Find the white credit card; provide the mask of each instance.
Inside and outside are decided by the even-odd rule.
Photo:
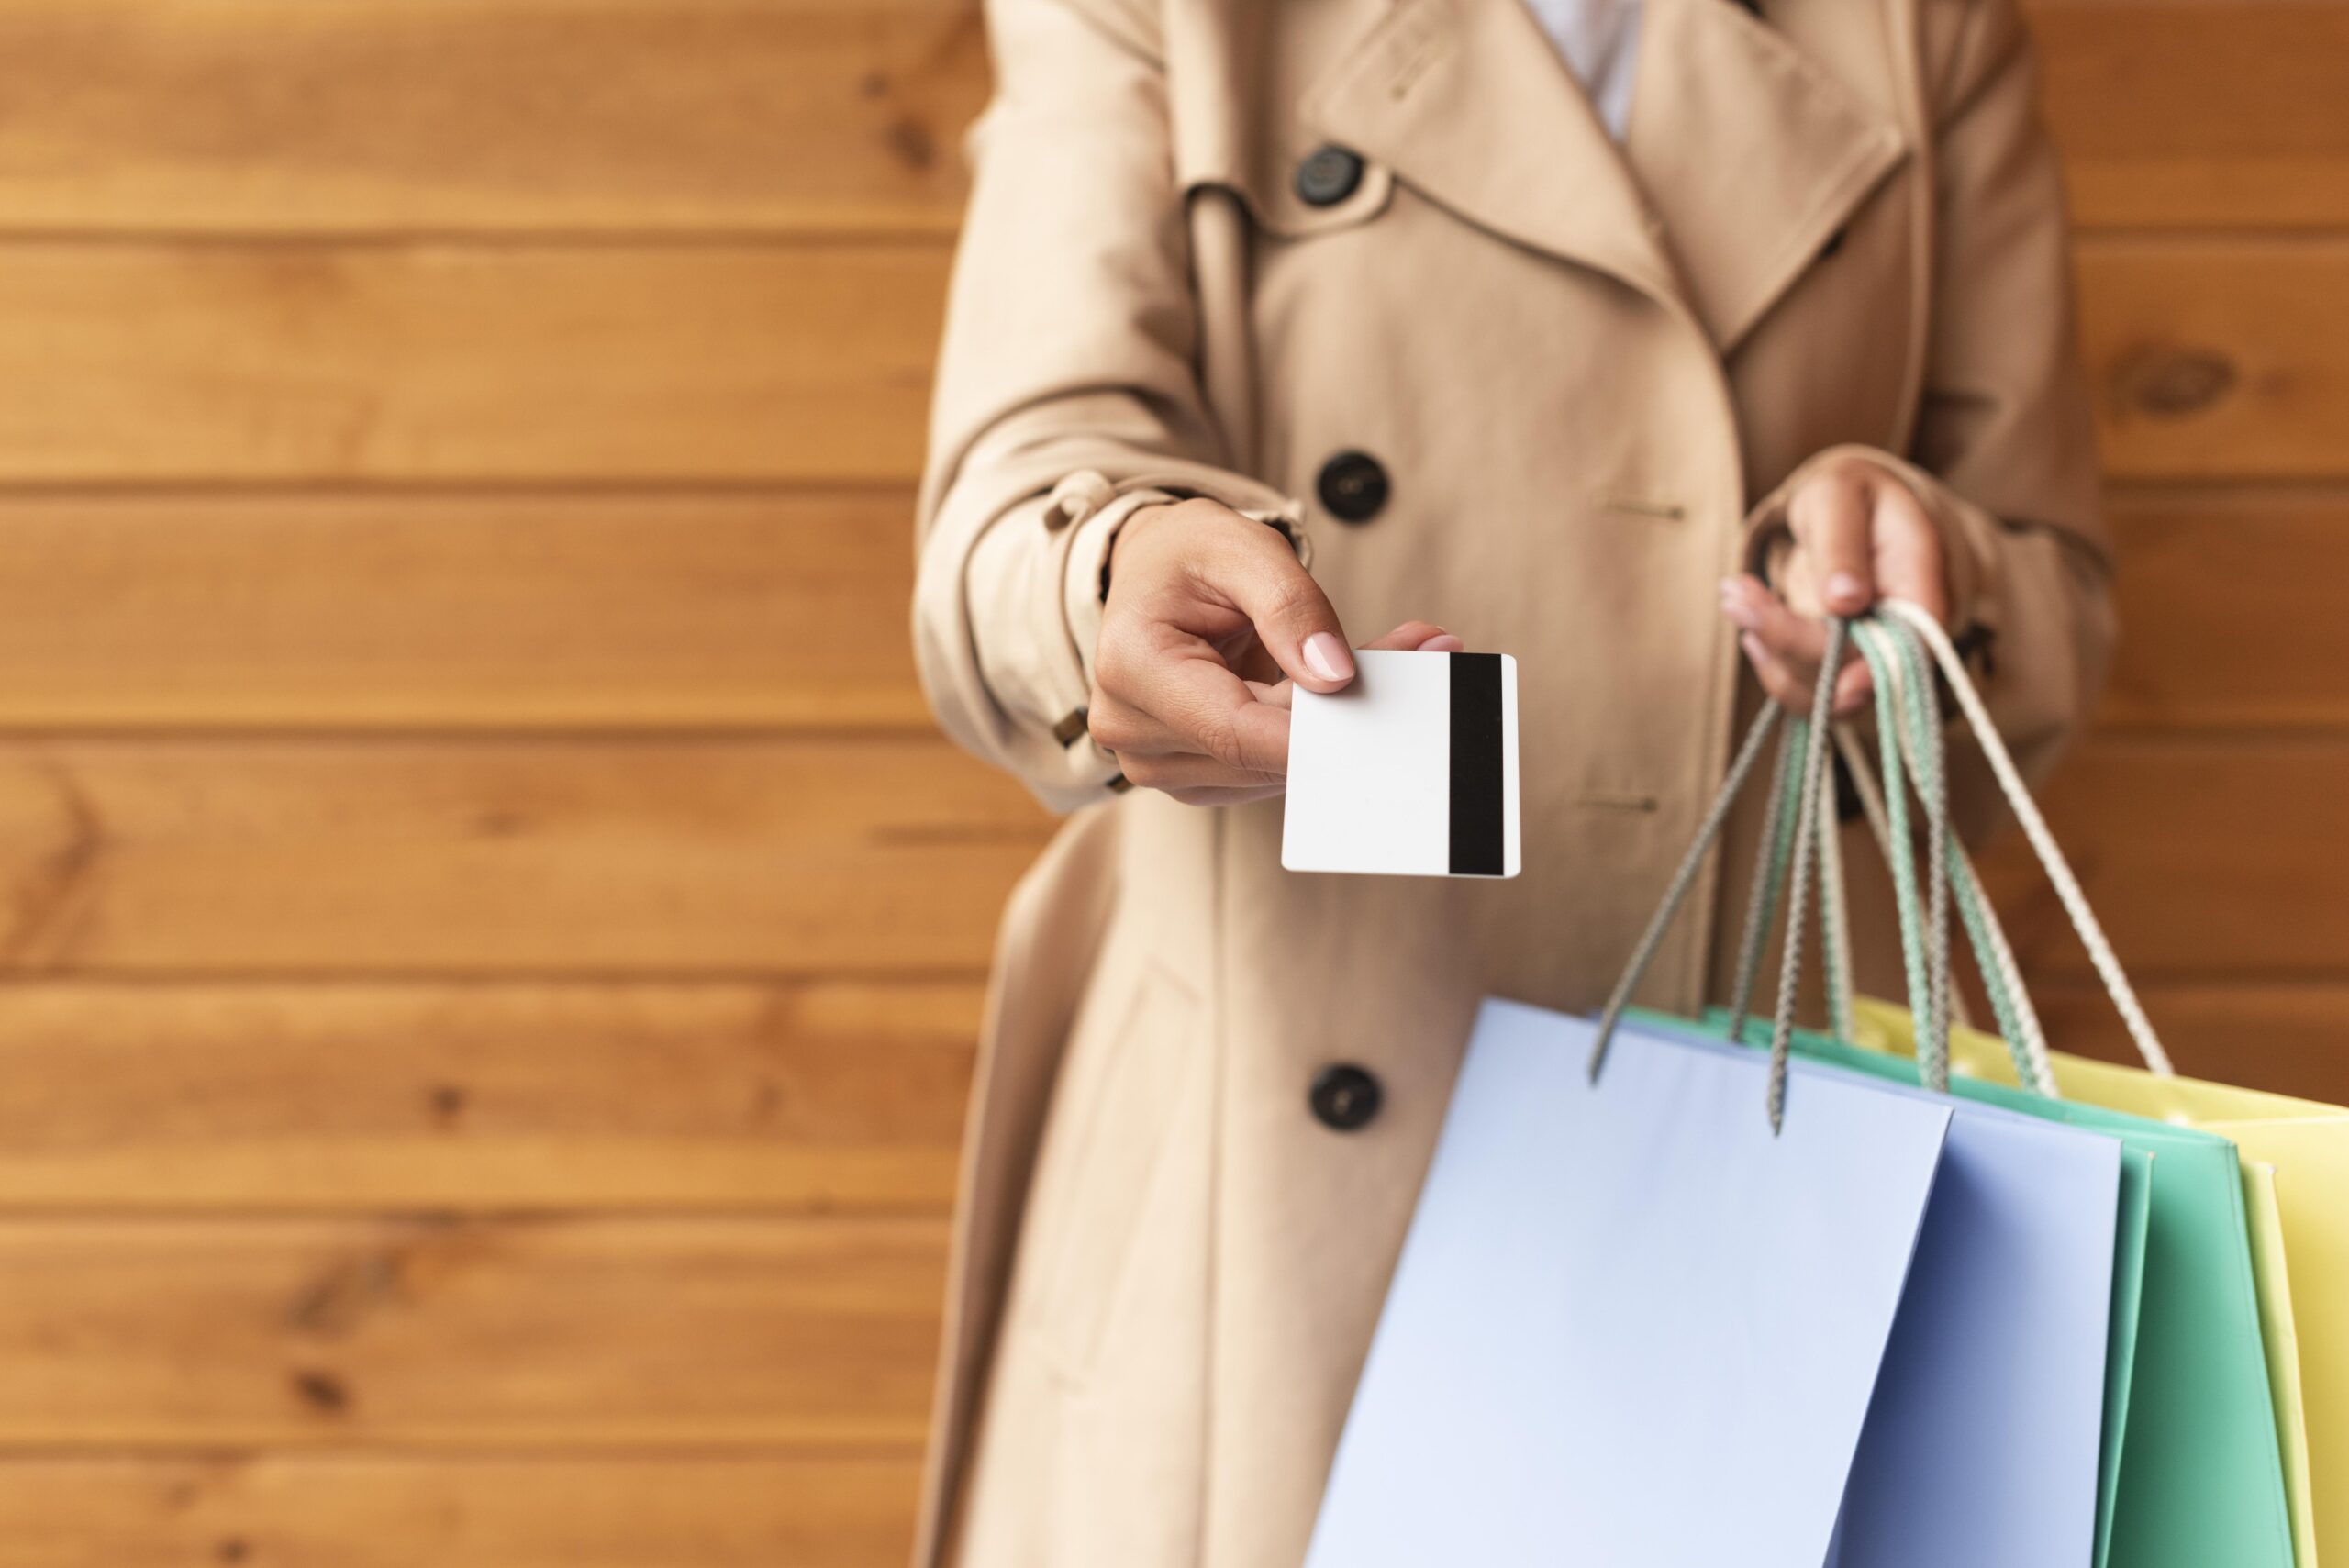
[[[1374,874],[1514,877],[1521,869],[1516,662],[1504,654],[1356,651],[1356,679],[1334,695],[1294,691],[1281,863],[1290,871]]]

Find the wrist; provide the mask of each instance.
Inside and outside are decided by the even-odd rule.
[[[1107,541],[1101,558],[1098,589],[1101,599],[1106,604],[1120,548],[1130,544],[1137,532],[1146,532],[1165,523],[1170,514],[1178,512],[1186,503],[1168,496],[1153,498],[1131,510]]]

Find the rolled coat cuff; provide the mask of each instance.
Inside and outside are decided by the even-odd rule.
[[[1104,574],[1117,534],[1128,518],[1146,506],[1193,497],[1209,497],[1281,530],[1302,559],[1308,558],[1298,505],[1272,489],[1207,466],[1162,458],[1114,480],[1096,468],[1071,472],[992,517],[983,527],[958,574],[929,576],[918,589],[917,636],[926,689],[950,734],[977,753],[1013,768],[1052,810],[1071,811],[1123,787],[1117,760],[1091,740],[1086,715],[1103,612]],[[958,618],[941,612],[949,603],[959,610],[963,637],[953,635]]]
[[[1749,513],[1746,524],[1746,560],[1750,570],[1767,580],[1792,537],[1787,514],[1792,493],[1822,466],[1859,457],[1899,479],[1915,496],[1941,536],[1947,575],[1947,627],[1963,646],[1974,646],[1995,633],[1998,616],[1998,522],[1989,513],[1950,489],[1943,481],[1914,464],[1881,450],[1859,443],[1827,448],[1804,462]]]

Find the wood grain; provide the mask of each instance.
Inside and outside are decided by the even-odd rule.
[[[908,641],[913,502],[910,493],[604,494],[442,494],[0,497],[0,727],[24,728],[473,728],[715,729],[928,728]]]
[[[9,136],[0,142],[0,210],[8,228],[245,232],[814,231],[910,228],[945,233],[958,217],[963,182],[957,139],[984,99],[988,73],[975,0],[218,0],[195,7],[160,0],[12,0],[0,6],[0,100],[9,104]]]
[[[13,0],[0,6],[0,99],[11,103],[10,135],[0,146],[0,225],[22,230],[318,234],[952,231],[963,193],[958,136],[985,101],[988,68],[974,0],[594,0],[551,8],[535,0],[369,0],[322,6],[292,0],[221,0],[197,8],[153,0]],[[2349,57],[2349,26],[2338,6],[2299,0],[2034,0],[2029,8],[2044,64],[2044,97],[2082,220],[2095,227],[2312,226],[2349,223],[2349,130],[2333,107]]]
[[[140,1564],[253,1564],[257,1568],[899,1568],[907,1557],[918,1465],[911,1454],[748,1457],[706,1454],[603,1458],[260,1452],[217,1457],[0,1458],[0,1568],[122,1568]]]
[[[2107,240],[2085,242],[2079,252],[2085,349],[2096,387],[2106,463],[2110,476],[2130,481],[2337,477],[2349,468],[2349,241]]]
[[[0,751],[0,965],[14,973],[692,975],[978,969],[986,960],[1003,896],[1041,844],[1048,820],[1017,784],[931,739],[774,741],[201,742],[26,741]]]
[[[755,1210],[945,1212],[952,1197],[963,1103],[982,999],[975,983],[474,985],[14,984],[0,995],[0,1210],[288,1211]]]
[[[0,248],[0,295],[20,306],[0,331],[0,376],[43,392],[0,406],[0,483],[809,483],[909,484],[915,477],[948,256],[937,246],[561,248],[235,244],[58,245]],[[2085,336],[2112,473],[2122,479],[2310,478],[2349,474],[2349,242],[2105,239],[2082,248]]]
[[[2086,226],[2137,228],[2333,227],[2349,224],[2349,117],[2339,110],[2340,83],[2349,77],[2349,9],[2310,0],[2031,0],[2026,8],[2043,65],[2043,99],[2051,131],[2064,154],[2076,217]]]
[[[2153,735],[2103,737],[2085,746],[2059,770],[2041,797],[2051,826],[2132,977],[2144,982],[2337,978],[2349,969],[2349,906],[2339,895],[2349,884],[2349,834],[2343,833],[2341,803],[2349,797],[2349,742],[2333,736],[2244,736],[2217,740]],[[1984,872],[2029,973],[2076,977],[2089,973],[2086,957],[2019,834],[2009,833],[1988,858]]]
[[[2159,984],[2142,988],[2146,1012],[2182,1073],[2336,1104],[2349,1104],[2349,984],[2284,984],[2221,981],[2204,984]],[[2066,1051],[2133,1064],[2138,1059],[2115,1010],[2100,987],[2087,979],[2038,984],[2032,994],[2054,1044]]]
[[[0,498],[0,729],[497,729],[627,731],[927,728],[905,628],[911,578],[910,492],[869,493],[292,495]],[[2332,584],[2349,573],[2349,492],[2202,487],[2175,492],[2135,487],[2114,499],[2123,636],[2104,714],[2116,725],[2210,728],[2349,724],[2349,630],[2333,612]]]
[[[1040,846],[1047,821],[1015,785],[934,740],[764,742],[25,741],[0,749],[0,884],[15,890],[0,950],[17,973],[83,975],[702,975],[974,971],[985,962],[1003,895]],[[2349,797],[2349,743],[2325,733],[2202,740],[2185,736],[2111,736],[2085,748],[2050,787],[2049,812],[2131,962],[2143,972],[2337,971],[2349,932],[2335,890],[2349,884],[2349,838],[2339,833],[2337,801]],[[2061,926],[2029,878],[2021,937],[2028,953],[2068,964]]]
[[[0,382],[41,392],[0,402],[0,483],[337,482],[903,482],[917,473],[944,292],[946,250],[935,244],[791,248],[742,244],[604,247],[238,243],[101,244],[54,242],[0,247]]]
[[[930,1219],[592,1220],[16,1221],[0,1225],[0,1445],[80,1449],[389,1444],[449,1448],[582,1450],[917,1442],[926,1412],[942,1280],[945,1223]]]
[[[2101,716],[2106,725],[2142,728],[2332,726],[2349,725],[2349,622],[2340,614],[2339,585],[2349,579],[2349,493],[2187,489],[2130,492],[2111,506],[2119,565],[2115,592],[2123,631]]]

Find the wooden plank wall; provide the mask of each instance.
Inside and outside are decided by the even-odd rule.
[[[0,1566],[246,1563],[307,1568],[874,1568],[904,1551],[963,1086],[994,909],[1044,828],[1016,787],[960,761],[927,731],[904,640],[910,484],[959,183],[955,138],[984,96],[985,50],[971,0],[5,0],[0,9]],[[2036,0],[2054,124],[2069,156],[2132,630],[2104,730],[2054,792],[2053,811],[2188,1065],[2348,1099],[2349,626],[2332,604],[2349,556],[2349,6],[2337,0]],[[2079,956],[2009,858],[2000,878],[2059,1027],[2109,1045]]]

